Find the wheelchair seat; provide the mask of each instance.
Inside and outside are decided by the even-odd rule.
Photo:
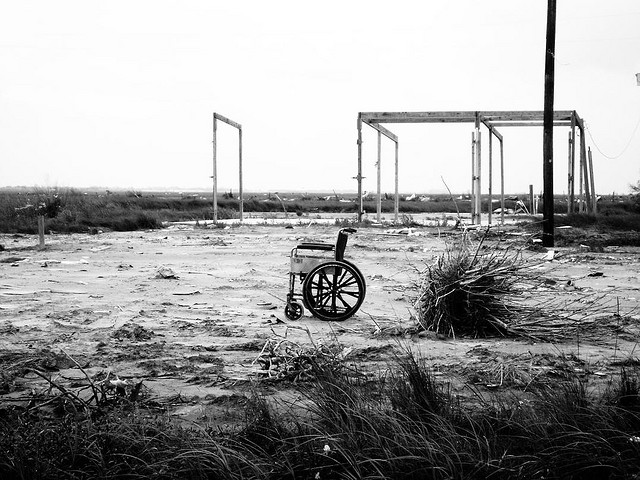
[[[317,250],[330,251],[334,249],[335,245],[327,243],[321,243],[308,242],[297,245],[297,248],[300,249]]]
[[[348,233],[353,233],[356,229],[341,229],[338,234],[337,239],[335,244],[315,242],[307,242],[297,245],[297,249],[315,250],[322,251],[335,251],[335,260],[341,261],[343,260],[348,238]]]

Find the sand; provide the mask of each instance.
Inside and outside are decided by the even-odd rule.
[[[539,277],[548,280],[539,294],[575,305],[585,304],[585,311],[573,315],[587,326],[580,335],[543,341],[519,338],[442,338],[434,334],[416,331],[414,303],[420,272],[444,251],[447,239],[461,233],[428,228],[399,229],[361,228],[348,242],[346,257],[360,268],[367,282],[367,295],[359,312],[345,322],[323,322],[306,313],[301,320],[289,321],[283,313],[288,285],[289,253],[301,241],[335,242],[338,226],[295,224],[292,229],[282,225],[250,225],[215,228],[176,225],[157,231],[63,235],[47,235],[45,249],[37,249],[38,236],[0,235],[0,261],[0,408],[29,408],[55,394],[57,389],[33,372],[39,370],[57,384],[87,396],[87,375],[96,380],[106,378],[126,380],[129,389],[141,381],[144,401],[187,421],[227,423],[238,419],[248,391],[257,388],[276,399],[294,391],[294,383],[280,379],[278,370],[267,371],[258,359],[267,347],[284,341],[300,351],[325,345],[374,376],[393,366],[393,356],[408,348],[422,355],[444,381],[450,381],[462,395],[469,384],[488,393],[510,388],[523,388],[533,379],[562,377],[568,368],[594,382],[610,379],[619,372],[621,362],[634,362],[638,356],[640,249],[629,247],[608,247],[599,253],[579,245],[546,251],[524,251],[530,260],[538,262]],[[513,226],[500,237],[500,249],[508,245],[523,246],[525,237]]]

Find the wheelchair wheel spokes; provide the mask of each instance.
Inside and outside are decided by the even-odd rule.
[[[357,311],[364,299],[365,291],[364,280],[359,272],[349,264],[341,261],[331,261],[319,265],[308,274],[303,285],[303,298],[311,313],[322,320],[333,320],[338,321],[347,319]]]

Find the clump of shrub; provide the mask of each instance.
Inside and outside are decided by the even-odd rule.
[[[521,252],[509,249],[483,248],[484,237],[475,247],[466,234],[458,241],[450,243],[434,265],[428,266],[421,276],[416,306],[420,325],[427,330],[451,337],[460,336],[469,336],[478,337],[508,333],[510,323],[516,313],[523,308],[517,305],[512,301],[522,290],[523,281],[527,275],[528,266],[522,257]]]

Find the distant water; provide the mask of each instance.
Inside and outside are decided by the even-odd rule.
[[[357,216],[352,213],[326,213],[303,215],[299,216],[295,214],[251,212],[245,212],[242,224],[249,225],[296,225],[303,226],[316,224],[323,225],[341,224],[348,221],[357,222]],[[429,227],[455,227],[458,218],[456,214],[450,213],[436,213],[400,214],[396,224],[393,213],[383,213],[380,219],[380,224],[385,225],[415,225]],[[199,221],[185,221],[183,222],[171,222],[170,225],[181,226],[193,226],[197,224],[203,227],[213,222]],[[525,219],[525,216],[511,215],[504,215],[504,221],[511,224]],[[364,214],[363,221],[374,224],[378,223],[376,214]],[[463,213],[459,216],[463,224],[471,225],[471,214]],[[218,220],[218,224],[235,225],[241,222],[237,219]],[[500,214],[493,213],[492,218],[492,224],[499,224],[501,220]],[[489,225],[488,214],[483,213],[481,225]]]

